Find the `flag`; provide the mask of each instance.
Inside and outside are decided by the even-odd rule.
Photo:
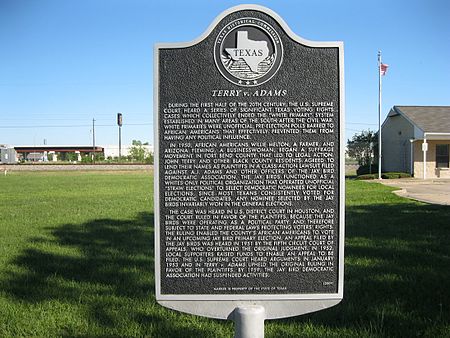
[[[385,75],[389,66],[389,65],[381,63],[380,66],[380,73],[383,77]]]

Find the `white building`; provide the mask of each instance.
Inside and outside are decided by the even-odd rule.
[[[12,164],[17,162],[17,154],[14,148],[6,145],[0,145],[0,163],[8,164]]]
[[[119,157],[119,149],[118,145],[103,145],[105,158],[112,157],[112,158]],[[124,157],[128,156],[130,152],[130,148],[134,147],[131,145],[122,145],[121,150],[121,156]],[[142,147],[145,148],[151,155],[154,152],[153,145],[143,145]]]
[[[389,171],[408,172],[418,178],[450,178],[450,106],[393,106],[382,126],[382,165],[383,171]]]

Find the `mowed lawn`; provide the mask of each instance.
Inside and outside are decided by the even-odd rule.
[[[153,226],[153,178],[150,172],[93,173],[87,172],[12,173],[0,177],[0,337],[32,336],[45,337],[63,336],[108,337],[233,337],[233,323],[183,314],[163,308],[156,304],[154,295]],[[450,207],[428,205],[403,199],[391,193],[392,189],[379,184],[348,180],[347,184],[345,301],[335,307],[305,316],[265,322],[266,337],[411,337],[415,336],[450,337]]]

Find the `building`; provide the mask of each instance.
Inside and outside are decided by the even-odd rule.
[[[37,145],[39,146],[15,146],[14,148],[17,153],[17,158],[20,160],[36,162],[42,162],[63,160],[70,156],[75,161],[81,161],[83,156],[87,156],[93,153],[104,155],[104,148],[102,147],[96,146],[95,149],[91,146],[67,146],[63,145],[59,146]]]
[[[450,106],[394,106],[390,111],[382,126],[381,132],[382,138],[382,169],[385,173],[389,171],[396,172],[407,172],[418,178],[450,178],[449,159],[450,137]]]
[[[61,161],[80,162],[84,157],[88,156],[90,157],[94,151],[93,146],[71,145],[44,145],[22,146],[12,146],[0,145],[0,163],[17,163],[18,161],[33,162],[54,162]],[[107,145],[103,146],[95,146],[95,153],[105,158],[116,159],[119,157],[119,147],[116,145]],[[121,147],[121,156],[125,158],[130,155],[130,150],[134,147],[131,145],[125,145]],[[149,154],[153,154],[153,145],[142,145],[141,147]]]
[[[104,150],[104,154],[105,158],[118,158],[119,156],[119,149],[118,145],[105,145],[103,146]],[[126,157],[130,155],[130,149],[134,146],[132,145],[123,145],[120,150],[121,155],[122,157]],[[144,148],[146,152],[150,153],[148,154],[153,154],[154,150],[152,145],[142,145],[142,148]]]
[[[6,145],[0,145],[0,163],[7,164],[13,164],[17,162],[17,154],[14,148]]]

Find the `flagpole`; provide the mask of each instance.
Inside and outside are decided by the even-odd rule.
[[[379,128],[378,139],[378,179],[381,180],[381,165],[382,151],[381,130],[381,109],[382,95],[381,97],[382,90],[381,69],[381,51],[378,51],[378,65],[379,85],[379,93],[378,114],[379,116],[378,123]]]

